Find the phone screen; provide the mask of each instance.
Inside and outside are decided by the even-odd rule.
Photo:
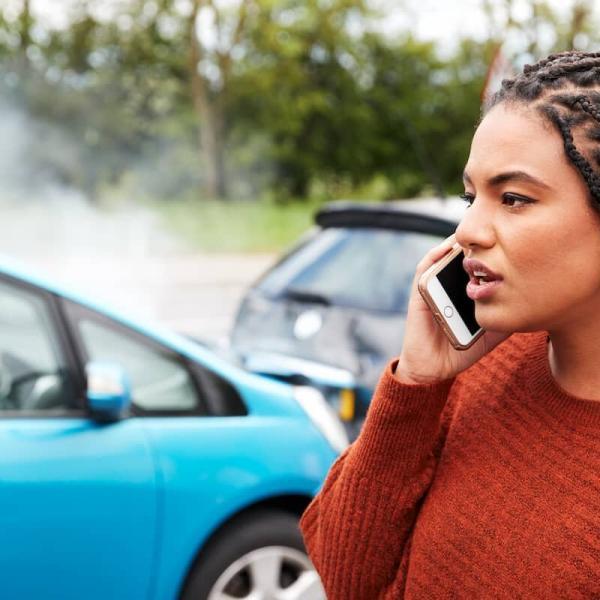
[[[466,295],[466,287],[469,280],[469,275],[463,268],[462,263],[465,255],[462,252],[456,257],[444,268],[437,275],[438,280],[448,295],[471,334],[474,334],[481,329],[475,318],[475,303]]]

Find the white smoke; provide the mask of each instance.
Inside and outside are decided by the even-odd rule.
[[[141,318],[149,319],[176,330],[206,339],[223,340],[228,332],[235,309],[244,290],[274,259],[272,255],[208,255],[195,252],[165,228],[158,215],[129,198],[127,203],[115,208],[103,209],[90,201],[82,191],[64,184],[42,167],[38,157],[47,153],[68,163],[76,158],[77,148],[67,135],[51,124],[36,122],[23,110],[0,102],[0,265],[4,255],[17,260],[45,277]]]

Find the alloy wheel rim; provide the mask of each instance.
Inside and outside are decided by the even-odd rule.
[[[327,600],[317,573],[307,555],[293,548],[282,546],[268,546],[248,552],[232,563],[219,577],[213,586],[208,596],[208,600]]]

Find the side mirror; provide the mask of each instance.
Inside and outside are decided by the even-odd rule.
[[[125,371],[120,365],[114,363],[94,362],[86,364],[87,386],[87,397],[88,405],[94,417],[100,420],[107,420],[111,421],[118,420],[129,407],[131,403],[131,389],[128,376]]]

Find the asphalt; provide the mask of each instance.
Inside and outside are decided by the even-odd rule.
[[[145,209],[134,207],[110,211],[101,211],[77,198],[61,198],[42,203],[21,202],[1,205],[0,212],[3,225],[0,253],[20,261],[25,266],[51,279],[130,314],[212,342],[225,342],[238,304],[245,290],[277,257],[273,254],[210,254],[198,252],[166,230],[156,215]]]

